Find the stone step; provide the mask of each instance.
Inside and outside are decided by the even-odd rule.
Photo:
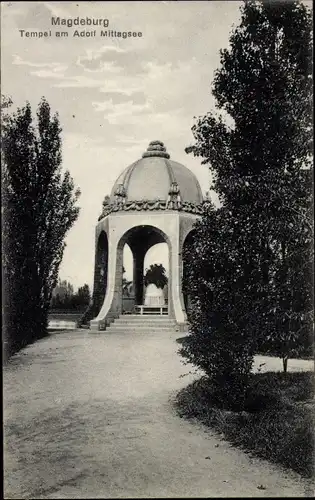
[[[158,330],[151,329],[147,329],[137,330],[139,329],[131,330],[124,330],[126,329],[121,330],[115,329],[111,329],[110,327],[105,330],[106,335],[107,334],[115,334],[120,335],[118,334],[125,335],[146,335],[150,334],[154,335],[175,334],[179,333],[172,329]]]
[[[155,315],[143,315],[133,314],[131,315],[122,315],[114,320],[106,329],[106,333],[123,333],[127,334],[140,333],[146,334],[151,333],[155,334],[162,333],[172,333],[177,331],[177,325],[176,320],[167,316]]]
[[[116,322],[116,321],[112,323],[108,326],[113,326],[121,328],[153,328],[157,329],[162,328],[174,328],[177,326],[176,323],[156,323],[158,322],[152,323],[140,323],[134,322],[130,323],[126,323]]]
[[[173,320],[166,314],[162,315],[158,314],[143,314],[145,315],[137,314],[124,314],[119,316],[119,319],[126,318],[131,319],[135,318],[140,319],[138,318],[143,318],[162,319],[168,319]]]
[[[149,318],[155,320],[163,319],[167,319],[173,321],[173,318],[171,318],[167,315],[169,314],[132,314],[134,315],[128,314],[123,314],[121,317],[120,315],[118,319],[131,319],[129,320],[138,319],[142,319]]]
[[[177,321],[173,320],[163,319],[159,320],[141,319],[135,319],[129,320],[127,319],[117,318],[114,323],[117,324],[128,324],[126,325],[133,324],[131,325],[138,324],[142,324],[165,325],[163,324],[171,325],[175,325]]]
[[[168,321],[140,321],[142,320],[136,321],[138,320],[130,321],[124,321],[116,320],[111,324],[128,325],[146,325],[161,326],[168,325],[175,326],[176,324],[176,322]]]
[[[174,319],[169,317],[168,315],[133,315],[135,316],[127,315],[123,315],[116,319],[131,321],[138,320],[143,320],[162,321],[160,320],[169,321],[175,321]]]
[[[110,331],[123,332],[133,332],[148,331],[152,332],[167,331],[175,331],[175,327],[173,325],[171,326],[159,326],[161,327],[149,325],[129,326],[111,324],[107,329],[107,331],[112,330]]]

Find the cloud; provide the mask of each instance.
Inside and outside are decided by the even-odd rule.
[[[185,115],[184,106],[195,92],[197,82],[194,72],[197,62],[175,63],[167,62],[160,64],[153,61],[144,62],[145,73],[131,76],[119,75],[110,76],[98,91],[107,94],[104,100],[95,100],[91,103],[96,113],[103,113],[104,119],[112,125],[129,126],[139,126],[143,120],[152,130],[160,126],[169,130],[174,126],[178,130],[182,129]],[[131,96],[128,100],[119,98],[124,95]],[[141,100],[136,100],[132,96],[140,96]]]
[[[60,79],[64,78],[64,74],[59,73],[54,70],[49,70],[41,69],[43,70],[31,71],[30,73],[31,75],[36,76],[40,78],[59,79]]]
[[[93,60],[91,59],[97,60],[101,59],[104,54],[110,54],[112,58],[112,55],[117,56],[117,54],[129,52],[126,50],[114,45],[103,45],[103,46],[96,48],[92,49],[88,49],[86,50],[86,54],[82,56],[79,56],[78,61],[79,62],[81,62],[85,60]]]
[[[133,74],[145,71],[142,62],[136,59],[134,52],[131,54],[129,49],[123,49],[118,46],[112,45],[110,46],[106,45],[92,50],[87,50],[85,54],[78,57],[76,65],[83,68],[85,71],[89,72],[100,73],[108,71],[114,73],[120,73],[124,71],[130,75]]]
[[[138,119],[139,115],[149,114],[153,112],[151,105],[149,102],[142,104],[134,104],[132,100],[123,103],[115,104],[111,98],[110,100],[99,102],[95,101],[91,103],[93,107],[97,112],[104,112],[104,118],[110,123],[114,124],[118,124],[121,120],[125,123],[131,119]]]
[[[76,66],[83,67],[84,71],[91,72],[102,72],[119,73],[123,71],[122,66],[118,65],[116,61],[117,54],[124,53],[127,51],[116,46],[112,45],[113,46],[103,46],[99,48],[92,50],[86,50],[86,54],[79,56],[76,62]]]
[[[159,64],[152,61],[147,61],[149,62],[144,63],[144,67],[147,69],[148,73],[148,78],[152,80],[160,78],[165,78],[172,71],[174,67],[173,63],[170,62],[162,64]]]
[[[139,93],[145,91],[145,85],[143,80],[135,78],[131,78],[126,76],[122,76],[124,77],[114,80],[106,80],[106,82],[103,81],[101,86],[98,90],[102,93],[106,93],[117,92],[130,96],[135,93]]]
[[[51,80],[51,87],[62,89],[93,89],[100,94],[104,94],[105,100],[95,98],[94,110],[98,112],[104,108],[107,114],[106,118],[113,123],[121,123],[125,112],[127,119],[126,123],[134,123],[135,120],[130,116],[133,114],[154,112],[154,122],[163,121],[165,112],[173,112],[182,106],[186,96],[190,97],[197,82],[196,78],[198,61],[193,60],[186,62],[168,62],[159,63],[154,60],[142,59],[137,72],[130,73],[128,69],[118,64],[113,60],[102,60],[104,56],[111,58],[121,55],[133,66],[127,50],[111,45],[104,45],[97,48],[86,50],[84,55],[80,55],[71,67],[60,62],[35,62],[24,60],[19,56],[15,54],[13,64],[27,66],[34,69],[30,74],[41,79]],[[114,110],[113,106],[123,103],[128,108],[118,108]],[[161,118],[156,113],[157,109],[162,114]],[[151,103],[150,110],[146,101]]]
[[[126,76],[122,71],[115,73],[109,71],[99,75],[99,79],[94,72],[90,72],[88,77],[83,74],[70,76],[66,76],[63,80],[54,85],[54,87],[61,88],[92,88],[97,89],[101,93],[109,93],[122,94],[130,96],[135,93],[145,92],[145,83],[140,76],[130,77]],[[104,78],[104,74],[106,75],[106,79]]]
[[[83,67],[84,71],[92,73],[103,73],[105,72],[115,74],[123,72],[123,68],[117,65],[116,64],[115,62],[111,61],[101,61],[93,59],[85,59],[83,64],[82,62],[82,58],[77,64],[79,66]]]
[[[118,125],[126,127],[135,126],[145,129],[147,128],[154,129],[161,127],[164,129],[171,129],[179,131],[181,130],[183,121],[183,109],[180,107],[171,111],[159,112],[152,100],[148,99],[144,104],[136,104],[131,100],[120,103],[114,103],[112,99],[104,101],[93,101],[92,105],[95,111],[103,114],[103,118],[111,125]]]
[[[146,96],[144,92],[132,91],[121,91],[117,89],[105,93],[106,101],[112,100],[115,104],[124,102],[131,101],[135,104],[145,104],[146,100]]]
[[[108,63],[112,63],[113,67],[121,68],[130,76],[145,73],[147,70],[144,64],[148,55],[142,54],[131,49],[122,48],[114,44],[114,41],[112,45],[104,45],[100,47],[88,50],[87,49],[85,54],[78,57],[76,62],[77,66],[83,67],[85,71],[102,72],[106,69]]]
[[[54,85],[54,87],[61,88],[99,88],[103,85],[103,81],[87,77],[83,75],[78,75],[74,76],[67,76],[63,81],[59,83]]]
[[[45,63],[33,62],[24,60],[19,56],[15,54],[14,53],[12,64],[17,65],[21,65],[28,66],[34,68],[48,68],[55,72],[59,72],[64,71],[68,68],[68,65],[57,62],[43,62]]]

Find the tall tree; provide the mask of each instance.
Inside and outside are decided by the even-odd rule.
[[[196,143],[185,150],[201,157],[213,175],[213,189],[218,193],[221,204],[220,210],[206,209],[202,220],[197,226],[195,243],[186,256],[191,262],[189,279],[196,289],[194,317],[192,321],[192,338],[182,353],[198,365],[210,364],[212,377],[216,376],[219,386],[228,371],[236,374],[236,379],[245,387],[254,353],[263,339],[276,346],[284,359],[293,354],[312,322],[311,311],[310,263],[312,255],[311,182],[312,125],[311,120],[312,76],[311,57],[312,49],[311,14],[302,3],[295,1],[282,2],[246,1],[241,9],[241,21],[230,36],[230,48],[221,51],[221,66],[215,75],[212,89],[219,112],[207,114],[199,119],[192,130]],[[203,272],[201,266],[209,259]],[[222,367],[224,358],[230,362]],[[214,348],[213,338],[219,341]]]
[[[48,102],[43,98],[38,106],[37,115],[37,123],[34,122],[29,102],[14,113],[6,115],[2,130],[2,172],[4,188],[3,199],[4,240],[3,248],[5,256],[3,268],[4,272],[5,316],[5,335],[8,355],[32,341],[46,334],[48,312],[52,291],[57,281],[58,271],[65,246],[65,236],[78,217],[79,209],[76,205],[79,194],[68,171],[62,172],[61,139],[61,130],[57,114],[52,116]]]

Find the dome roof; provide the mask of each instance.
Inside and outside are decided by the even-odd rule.
[[[177,210],[197,214],[201,214],[203,210],[203,195],[197,178],[190,170],[181,164],[171,160],[162,141],[152,141],[140,159],[125,169],[115,182],[110,196],[104,197],[102,212],[98,219],[99,220],[114,212],[129,211],[136,211]]]
[[[110,202],[114,203],[117,196],[125,196],[125,203],[132,202],[149,201],[153,202],[158,200],[166,202],[171,194],[179,195],[182,202],[188,202],[199,206],[203,201],[203,195],[198,181],[196,177],[188,168],[181,164],[172,160],[166,150],[163,143],[159,141],[151,141],[147,150],[143,153],[142,158],[138,160],[125,169],[116,181],[111,192],[110,198]]]

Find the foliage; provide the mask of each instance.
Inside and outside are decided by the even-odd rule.
[[[190,316],[190,335],[189,342],[185,343],[180,350],[181,354],[194,364],[202,369],[211,377],[217,396],[229,402],[232,407],[241,408],[243,403],[257,342],[257,337],[263,325],[264,317],[251,313],[252,298],[257,297],[258,303],[261,299],[258,279],[259,269],[253,255],[242,250],[248,242],[250,218],[246,225],[236,221],[231,221],[230,211],[226,208],[215,210],[213,206],[205,207],[203,218],[195,226],[196,233],[193,242],[184,251],[184,260],[191,263],[186,268],[186,286],[190,288],[191,301]]]
[[[77,294],[76,294],[80,303],[82,303],[82,305],[88,305],[91,299],[90,289],[89,288],[88,284],[85,284],[81,287],[79,287]]]
[[[221,205],[216,211],[210,202],[206,203],[201,221],[197,223],[195,237],[184,253],[187,270],[183,286],[190,290],[191,301],[190,326],[191,340],[182,347],[181,352],[187,360],[204,369],[223,398],[228,397],[231,404],[242,404],[248,383],[253,357],[262,344],[268,343],[284,361],[284,370],[288,359],[311,342],[312,320],[311,266],[312,258],[311,163],[312,141],[311,102],[312,95],[311,40],[311,16],[306,7],[298,2],[274,3],[270,2],[248,1],[243,4],[241,22],[231,35],[229,49],[221,50],[221,67],[215,74],[213,91],[220,113],[209,113],[198,119],[192,130],[196,143],[185,150],[202,158],[202,163],[208,165],[213,177],[213,189],[218,193]]]
[[[155,284],[157,288],[163,289],[167,283],[168,279],[166,275],[166,271],[163,265],[161,264],[152,264],[146,271],[144,278],[144,283],[146,287],[150,284]]]
[[[84,284],[81,288],[80,286],[75,294],[73,291],[73,286],[66,281],[59,281],[58,286],[54,290],[52,295],[51,304],[50,306],[52,310],[56,309],[69,310],[86,308],[90,303],[91,297],[90,290],[88,284]]]
[[[77,218],[79,210],[75,205],[80,193],[74,187],[73,181],[68,171],[62,172],[61,165],[61,130],[57,114],[52,117],[48,102],[43,98],[38,106],[37,115],[37,124],[34,123],[30,103],[10,114],[5,111],[2,132],[3,226],[3,246],[4,328],[7,356],[33,341],[46,334],[48,311],[52,293],[57,281],[58,270],[65,246],[64,239],[67,233]]]
[[[233,444],[255,455],[280,464],[308,477],[312,477],[314,472],[314,434],[313,429],[314,413],[314,372],[276,373],[268,372],[267,373],[251,375],[245,401],[245,411],[239,412],[232,412],[227,410],[222,403],[216,400],[212,385],[207,377],[197,380],[179,392],[175,402],[178,412],[182,417],[196,419],[219,432],[222,436]]]

